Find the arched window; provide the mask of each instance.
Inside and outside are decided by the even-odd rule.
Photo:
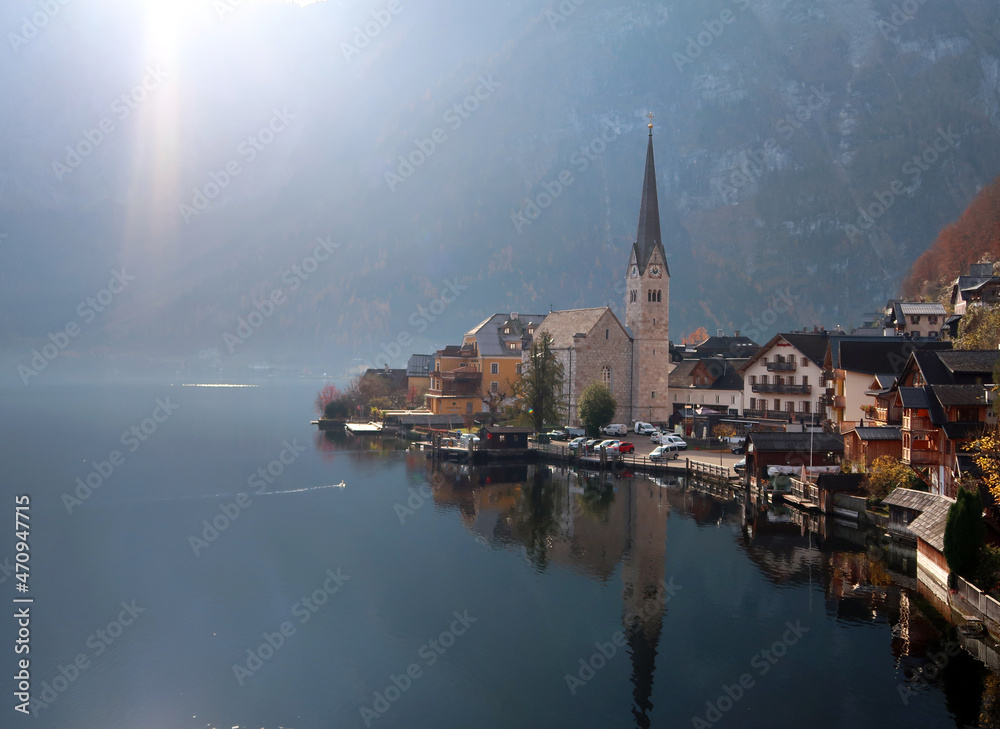
[[[610,391],[612,388],[612,371],[610,366],[605,365],[602,369],[602,382]]]

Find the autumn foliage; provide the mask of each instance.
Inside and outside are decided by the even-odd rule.
[[[957,221],[944,228],[926,252],[915,261],[909,275],[900,287],[900,296],[906,299],[928,298],[933,300],[938,298],[943,287],[951,283],[957,276],[967,274],[970,264],[985,261],[1000,261],[1000,176],[981,190]]]
[[[709,336],[704,326],[702,326],[697,329],[686,336],[681,341],[682,346],[695,346],[700,344],[707,340]]]

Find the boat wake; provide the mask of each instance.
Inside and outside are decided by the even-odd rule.
[[[346,482],[342,480],[338,483],[282,490],[249,491],[228,493],[206,494],[201,494],[121,500],[112,503],[136,503],[159,502],[192,501],[222,499],[233,499],[242,494],[252,497],[279,496],[331,489],[346,489]]]

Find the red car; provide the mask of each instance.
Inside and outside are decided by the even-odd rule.
[[[634,445],[630,442],[626,441],[621,441],[618,445],[618,449],[619,453],[633,453],[635,449]]]

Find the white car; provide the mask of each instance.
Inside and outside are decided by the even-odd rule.
[[[628,432],[627,426],[623,424],[609,424],[600,430],[606,435],[626,435]]]
[[[599,453],[601,448],[606,448],[607,453],[617,453],[619,440],[608,439],[601,442],[594,446],[594,452]]]
[[[638,421],[634,422],[634,433],[641,435],[650,434],[657,431],[655,427],[649,423]]]
[[[671,433],[663,433],[660,437],[659,444],[670,445],[675,445],[682,450],[687,450],[688,444],[681,437]]]

